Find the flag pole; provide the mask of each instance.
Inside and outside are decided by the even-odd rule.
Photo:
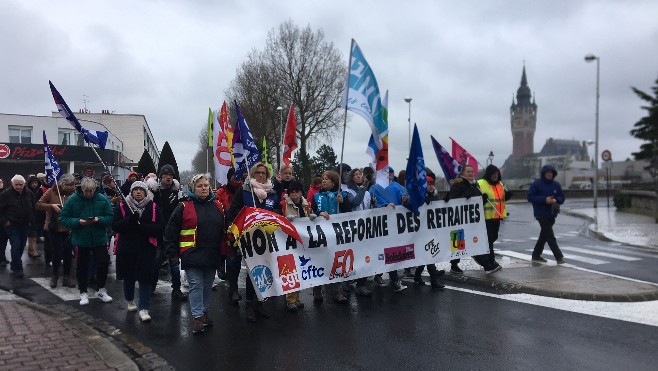
[[[60,202],[60,206],[63,207],[63,204],[61,196],[60,191],[58,184],[58,182],[59,181],[55,180],[55,185],[58,195]]]
[[[342,177],[344,152],[345,138],[346,132],[347,116],[348,108],[347,101],[349,98],[349,79],[351,66],[352,52],[354,44],[354,39],[351,40],[350,50],[347,68],[347,75],[345,87],[345,101],[344,122],[342,139],[341,152],[339,167],[339,178],[338,191],[340,195],[340,193],[342,182]]]

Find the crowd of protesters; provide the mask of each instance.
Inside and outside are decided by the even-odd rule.
[[[163,267],[171,276],[172,300],[189,301],[192,317],[191,332],[198,335],[214,325],[209,313],[216,276],[228,282],[229,301],[237,306],[242,299],[237,286],[243,259],[233,237],[227,230],[243,207],[250,206],[280,214],[292,221],[302,217],[331,219],[331,215],[407,204],[409,200],[402,171],[397,177],[389,166],[390,185],[386,189],[375,182],[373,168],[352,169],[345,164],[314,178],[307,189],[295,178],[291,166],[283,166],[275,177],[266,163],[258,162],[243,176],[235,177],[233,168],[229,171],[227,183],[213,191],[210,174],[194,174],[184,193],[172,165],[164,165],[157,174],[141,175],[133,171],[119,188],[111,175],[105,173],[100,182],[75,174],[62,176],[55,186],[48,186],[43,173],[27,177],[15,175],[7,187],[0,178],[0,268],[10,264],[11,274],[18,279],[24,277],[22,258],[26,245],[29,259],[39,259],[36,243],[43,236],[44,261],[51,271],[50,288],[58,287],[60,277],[64,288],[78,287],[81,305],[88,305],[91,297],[105,303],[113,300],[106,288],[111,255],[116,255],[116,278],[123,281],[123,297],[128,312],[137,312],[141,322],[151,321],[149,303]],[[491,164],[477,181],[473,168],[465,165],[457,178],[453,180],[444,202],[459,198],[482,197],[490,252],[472,258],[490,275],[502,269],[495,259],[493,244],[497,239],[501,221],[508,215],[504,205],[512,195],[502,184],[500,170]],[[553,180],[555,170],[549,167],[542,170],[541,177],[531,189],[528,199],[532,203],[542,231],[532,258],[540,262],[543,246],[547,241],[559,263],[564,261],[552,231],[557,206],[565,201],[559,183]],[[371,297],[372,287],[390,287],[396,294],[406,290],[397,271],[388,272],[389,284],[384,281],[382,274],[346,282],[312,287],[313,300],[319,304],[327,297],[339,304],[346,304],[352,291],[359,297]],[[251,322],[271,317],[263,302],[258,300],[251,279],[245,276],[245,318]],[[445,288],[441,278],[446,272],[429,263],[430,286],[435,289]],[[285,295],[286,308],[293,313],[305,308],[298,292]],[[428,171],[426,204],[439,200],[433,172]],[[404,271],[418,286],[426,285],[422,276],[425,265]],[[451,274],[463,274],[458,260],[452,260]],[[189,283],[188,293],[182,291],[182,268]],[[6,258],[7,241],[11,246],[11,263]],[[87,290],[91,284],[97,291],[90,297]],[[74,256],[76,276],[72,276]],[[134,290],[138,283],[137,302]]]

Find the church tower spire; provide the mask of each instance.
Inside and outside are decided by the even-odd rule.
[[[512,158],[515,161],[526,155],[534,154],[534,134],[536,129],[537,107],[535,100],[528,85],[526,70],[524,64],[522,72],[521,82],[516,94],[516,103],[513,101],[510,108],[511,122],[511,127],[513,138],[513,147]]]

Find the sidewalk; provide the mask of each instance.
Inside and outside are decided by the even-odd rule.
[[[439,264],[448,272],[444,277],[446,281],[459,282],[495,289],[512,293],[523,293],[567,299],[597,301],[628,302],[658,300],[658,285],[592,271],[576,267],[569,264],[558,265],[553,262],[545,263],[536,263],[514,258],[504,257],[499,261],[504,269],[489,276],[471,259],[463,259],[460,265],[464,271],[463,276],[448,273],[450,265],[446,263]],[[658,249],[658,224],[654,223],[653,219],[647,216],[618,212],[613,208],[580,208],[576,210],[562,210],[566,214],[591,220],[589,230],[593,236],[601,239],[649,249]]]
[[[53,369],[98,370],[138,370],[137,365],[126,355],[107,339],[81,321],[20,298],[0,289],[0,369],[23,370]]]

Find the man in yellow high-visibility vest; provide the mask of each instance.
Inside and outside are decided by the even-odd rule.
[[[511,198],[512,194],[506,190],[502,182],[499,169],[493,165],[489,165],[485,170],[483,178],[478,180],[478,186],[483,195],[484,208],[485,212],[485,221],[489,243],[489,258],[490,266],[494,267],[493,271],[501,270],[500,266],[495,260],[493,245],[498,238],[501,220],[507,217],[505,202]]]

